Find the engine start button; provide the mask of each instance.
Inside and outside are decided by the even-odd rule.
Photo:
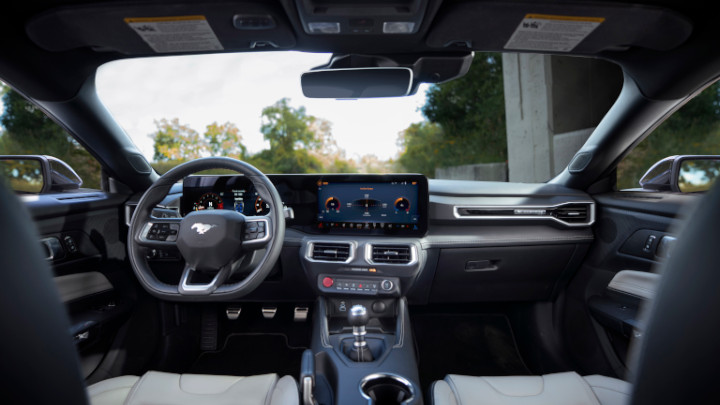
[[[332,287],[333,283],[334,285],[334,280],[330,277],[325,277],[322,281],[322,285],[327,288]]]

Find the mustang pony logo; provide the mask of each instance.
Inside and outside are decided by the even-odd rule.
[[[214,225],[199,223],[194,223],[190,228],[196,230],[198,234],[202,235],[204,234],[211,229],[217,226],[218,225]]]

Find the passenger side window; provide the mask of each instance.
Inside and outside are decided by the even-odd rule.
[[[0,92],[2,96],[0,105],[2,113],[0,117],[0,155],[48,155],[66,162],[79,176],[83,180],[82,188],[101,189],[101,167],[98,161],[61,127],[48,117],[44,112],[8,86],[0,81]],[[60,165],[54,165],[62,168],[58,172],[63,173],[64,168]]]
[[[617,189],[622,190],[642,189],[653,191],[699,192],[706,191],[718,175],[720,170],[720,82],[716,82],[699,94],[671,116],[656,129],[621,161],[617,170]]]

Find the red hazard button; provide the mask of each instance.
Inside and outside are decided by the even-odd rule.
[[[333,279],[329,277],[325,277],[322,282],[322,285],[327,288],[331,287],[334,283],[334,281]]]

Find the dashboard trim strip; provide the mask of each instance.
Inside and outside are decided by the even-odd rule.
[[[587,227],[592,225],[595,221],[595,203],[591,201],[573,201],[552,205],[513,205],[501,206],[479,205],[459,205],[453,206],[453,215],[456,219],[465,220],[549,220],[554,221],[569,227]],[[550,210],[569,205],[575,205],[578,204],[584,204],[588,205],[588,219],[582,223],[573,223],[567,222],[550,215],[461,215],[458,210],[465,209],[488,210]]]

